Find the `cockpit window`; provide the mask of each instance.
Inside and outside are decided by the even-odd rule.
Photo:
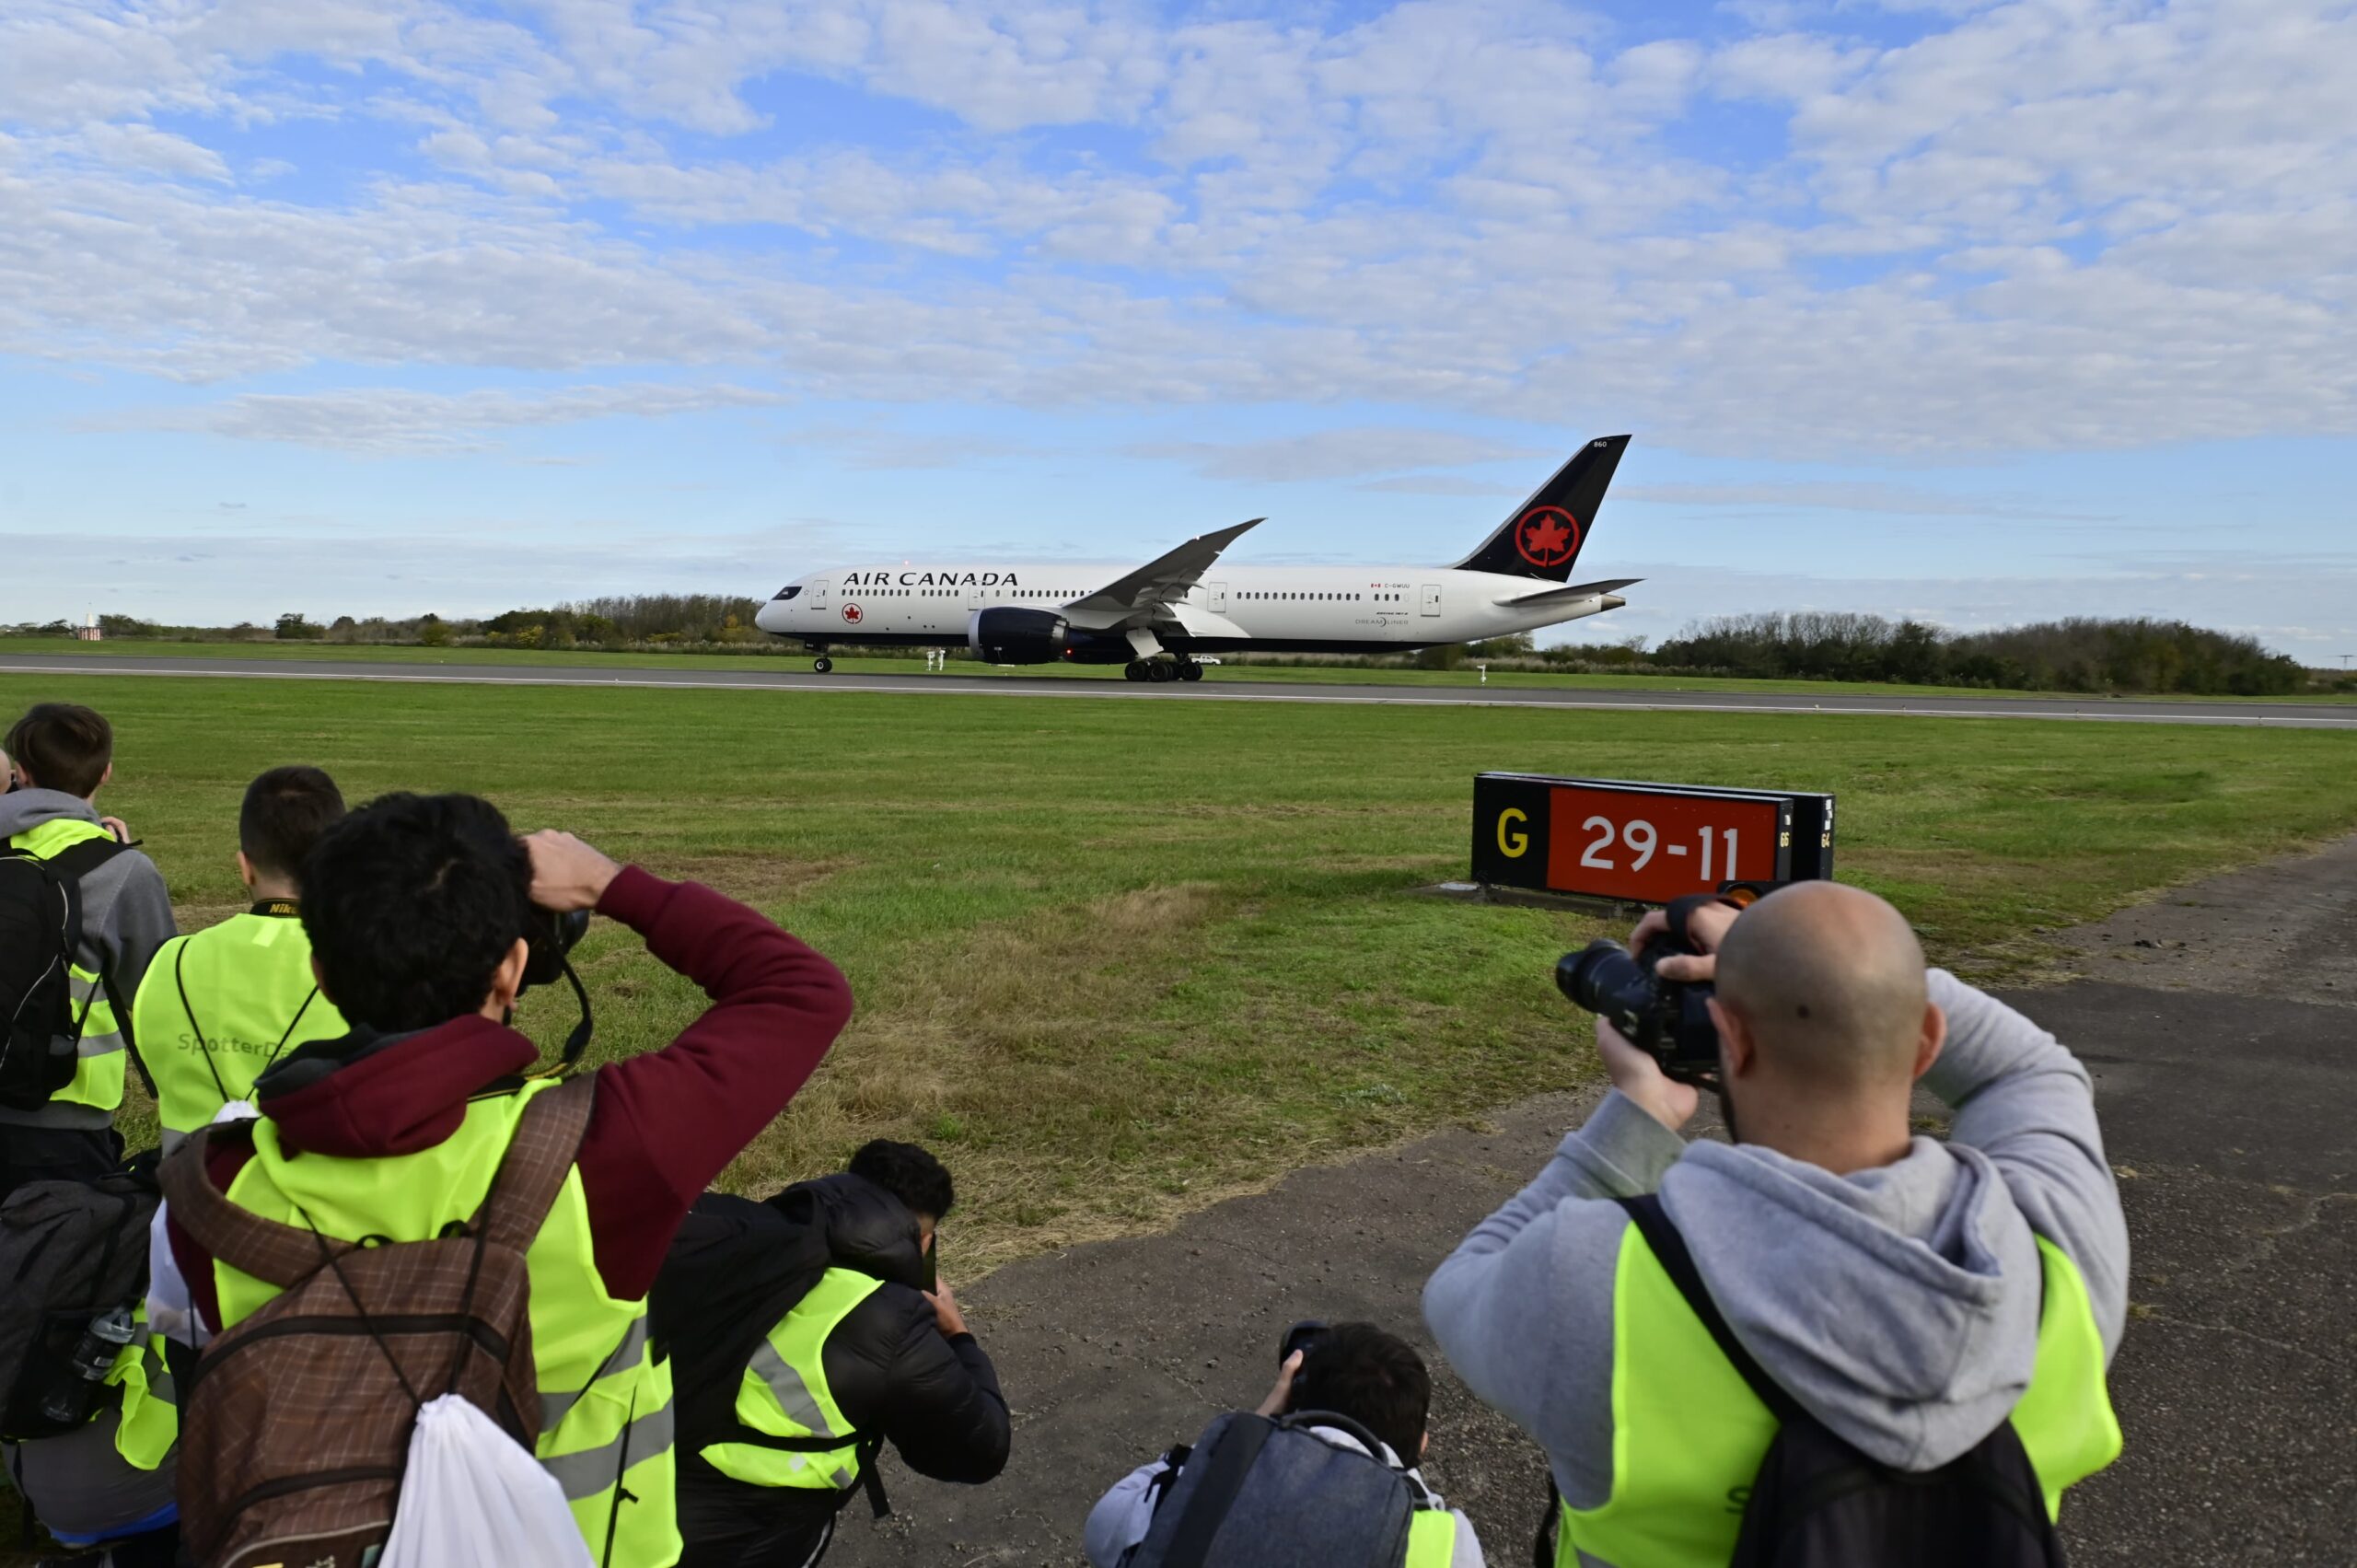
[[[797,597],[802,591],[801,585],[790,585],[781,589],[774,597],[775,601],[790,600]]]

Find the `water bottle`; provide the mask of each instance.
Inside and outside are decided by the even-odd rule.
[[[40,1411],[45,1420],[64,1428],[87,1423],[97,1402],[97,1392],[112,1370],[121,1351],[135,1339],[135,1328],[129,1307],[119,1307],[90,1320],[67,1360],[72,1375],[43,1400]]]

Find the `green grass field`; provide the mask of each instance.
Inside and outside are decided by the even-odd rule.
[[[212,657],[292,661],[348,659],[360,662],[471,666],[714,668],[738,671],[767,666],[800,671],[808,669],[809,656],[801,649],[771,644],[743,654],[615,653],[470,647],[436,649],[404,645],[345,645],[309,642],[182,643],[128,640],[93,644],[55,637],[0,637],[0,660],[11,654],[61,654],[119,657]],[[2049,699],[2084,705],[2112,700],[2098,694],[2018,691],[1948,686],[1817,680],[1499,671],[1488,675],[1488,684],[1507,688],[1556,688],[1573,690],[1759,692],[1802,695],[1949,696]],[[1477,688],[1483,678],[1472,668],[1446,671],[1334,667],[1228,664],[1209,673],[1210,680],[1321,684],[1373,684],[1460,689]],[[1119,667],[996,667],[958,656],[950,667],[958,676],[1119,680]],[[911,674],[923,671],[916,657],[880,658],[843,655],[834,660],[842,674]],[[2326,703],[2357,705],[2357,693],[2320,693],[2235,701],[2297,703]],[[2136,701],[2216,701],[2211,698],[2142,694]]]
[[[1413,891],[1467,870],[1471,774],[1491,768],[1834,790],[1841,796],[1840,874],[1897,900],[1940,960],[1980,975],[2033,973],[2046,957],[2038,933],[2096,915],[2146,892],[2357,826],[2351,741],[2328,732],[1766,715],[974,701],[825,693],[372,686],[0,675],[0,712],[50,697],[97,704],[118,727],[117,777],[101,804],[132,820],[192,928],[243,907],[231,863],[237,800],[261,768],[298,760],[329,767],[354,801],[390,788],[477,790],[502,803],[519,829],[560,824],[665,875],[698,877],[763,908],[841,962],[857,988],[861,1014],[817,1079],[733,1175],[742,1184],[773,1183],[827,1167],[869,1135],[912,1136],[939,1145],[962,1179],[958,1252],[973,1265],[1160,1223],[1178,1211],[1354,1147],[1387,1143],[1586,1074],[1584,1027],[1552,991],[1552,958],[1603,927],[1557,912],[1457,905]],[[660,1045],[698,1006],[694,993],[602,922],[583,950],[607,1055]],[[562,1038],[570,999],[534,993],[524,1021],[545,1040]]]

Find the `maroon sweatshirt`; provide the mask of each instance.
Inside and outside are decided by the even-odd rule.
[[[696,883],[668,883],[632,865],[616,876],[597,908],[641,934],[656,958],[703,987],[713,1005],[667,1048],[598,1068],[594,1109],[578,1156],[598,1270],[610,1295],[633,1300],[648,1293],[680,1220],[711,1181],[783,1109],[808,1077],[852,1014],[851,990],[833,964],[756,912]],[[470,1015],[360,1057],[321,1079],[260,1102],[288,1148],[349,1157],[393,1156],[437,1145],[460,1126],[470,1096],[531,1065],[538,1049],[520,1032]],[[203,1320],[217,1332],[220,1315],[210,1259],[179,1225],[167,1222],[172,1252]],[[252,1153],[249,1140],[223,1138],[210,1151],[207,1168],[225,1191]]]

